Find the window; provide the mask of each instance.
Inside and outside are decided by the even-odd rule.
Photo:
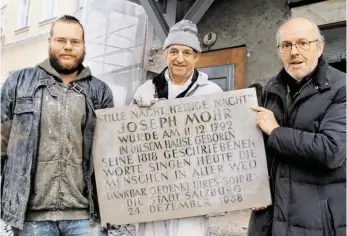
[[[77,8],[78,10],[83,8],[84,4],[84,0],[78,0],[78,4]]]
[[[6,20],[6,10],[5,12],[6,8],[6,4],[5,6],[1,8],[0,17],[0,29],[2,29],[1,31],[3,30]]]
[[[19,28],[23,28],[28,26],[29,20],[29,12],[30,0],[20,0],[20,12],[19,25],[18,23]]]
[[[44,0],[43,3],[42,21],[54,18],[55,16],[55,2],[57,1],[53,0]]]

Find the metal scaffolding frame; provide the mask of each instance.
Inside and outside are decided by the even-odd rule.
[[[160,39],[163,43],[169,31],[169,26],[164,16],[162,11],[159,6],[155,0],[140,0],[141,4],[144,8],[147,14],[150,21],[154,27],[156,34]]]
[[[85,61],[87,66],[90,66],[93,74],[108,84],[113,90],[114,96],[117,96],[118,100],[125,100],[126,104],[131,100],[137,86],[145,80],[147,60],[147,55],[149,54],[148,35],[148,20],[144,8],[140,5],[128,0],[86,0],[84,4],[81,21],[84,25],[86,34],[86,56]],[[119,95],[119,88],[124,92]]]
[[[177,4],[177,0],[167,0],[166,5],[166,14],[161,10],[156,0],[139,0],[141,4],[144,8],[146,12],[151,23],[153,24],[156,34],[160,39],[163,43],[169,32],[169,26],[172,26],[176,21]],[[184,19],[190,20],[196,24],[197,24],[215,0],[196,0],[194,3],[185,15]]]
[[[92,51],[100,51],[100,48],[103,47],[103,53],[94,56],[88,57],[85,59],[96,63],[100,63],[104,65],[113,65],[119,68],[128,67],[120,64],[116,64],[111,62],[106,62],[106,57],[109,56],[121,53],[126,52],[132,53],[132,49],[143,46],[145,45],[143,43],[125,47],[116,46],[109,43],[108,40],[111,36],[116,36],[125,39],[129,41],[133,41],[134,40],[121,34],[121,30],[126,30],[132,27],[137,27],[138,25],[143,23],[146,24],[146,20],[138,21],[137,23],[128,25],[124,27],[119,28],[115,30],[109,31],[110,18],[109,20],[110,11],[103,11],[103,9],[97,9],[96,4],[93,4],[97,1],[89,0],[85,0],[84,5],[84,16],[82,16],[82,23],[86,24],[87,15],[88,10],[98,10],[103,13],[106,20],[106,32],[95,37],[88,39],[87,44],[94,44],[98,46]],[[113,48],[117,50],[111,52],[107,52],[107,49],[111,49],[109,48]],[[125,10],[119,9],[121,14],[125,13]],[[128,16],[139,17],[134,14],[126,15]],[[98,61],[99,58],[102,58],[102,61]],[[98,41],[102,38],[102,42]],[[125,1],[127,0],[120,0]],[[140,63],[143,64],[145,63]]]
[[[185,14],[184,19],[190,20],[196,24],[198,23],[203,16],[214,1],[215,0],[196,0],[187,13]]]

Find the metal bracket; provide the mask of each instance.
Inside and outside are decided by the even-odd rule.
[[[144,8],[148,16],[149,20],[152,24],[154,27],[156,34],[160,39],[163,43],[169,32],[169,26],[163,15],[162,11],[158,5],[155,0],[139,0]]]
[[[194,3],[185,15],[184,18],[185,19],[192,21],[193,23],[197,24],[203,16],[214,1],[215,0],[196,0]]]
[[[79,83],[74,83],[72,89],[78,93],[80,93],[84,90],[83,89],[80,85],[77,84]]]

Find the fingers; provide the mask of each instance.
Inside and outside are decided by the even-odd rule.
[[[139,96],[135,96],[133,99],[133,104],[136,104],[138,107],[143,108],[150,107],[158,101],[158,98],[152,98],[151,100],[149,99],[144,99],[143,97]]]
[[[267,110],[268,109],[262,108],[264,107],[256,106],[252,105],[251,108],[252,109],[255,111],[258,111],[259,112]]]
[[[260,112],[264,112],[269,113],[270,112],[271,113],[273,112],[263,107],[257,106],[251,106],[251,108],[252,110]]]
[[[150,101],[150,106],[154,104],[158,101],[158,98],[154,98],[154,99]]]
[[[268,115],[268,113],[262,112],[258,112],[256,117],[256,121],[261,121],[264,120],[262,121],[266,120],[266,119]]]
[[[262,205],[258,205],[254,207],[253,206],[252,210],[255,211],[263,210],[267,208],[267,206]]]
[[[204,216],[209,217],[216,217],[223,216],[227,213],[229,212],[220,212],[218,213],[211,213]]]

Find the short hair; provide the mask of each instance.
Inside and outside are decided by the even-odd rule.
[[[317,40],[325,42],[323,41],[325,41],[324,37],[321,33],[316,23],[314,21],[304,18],[307,20],[311,23],[314,29],[314,30]],[[278,46],[280,42],[280,34],[282,26],[288,22],[289,21],[293,19],[297,18],[299,17],[291,17],[289,18],[282,23],[278,30],[276,34],[276,46]]]
[[[53,36],[53,30],[56,23],[61,22],[68,23],[72,23],[79,24],[82,29],[82,38],[84,42],[84,29],[82,25],[79,20],[75,17],[70,15],[63,15],[63,16],[59,18],[52,24],[50,32],[50,36]]]

